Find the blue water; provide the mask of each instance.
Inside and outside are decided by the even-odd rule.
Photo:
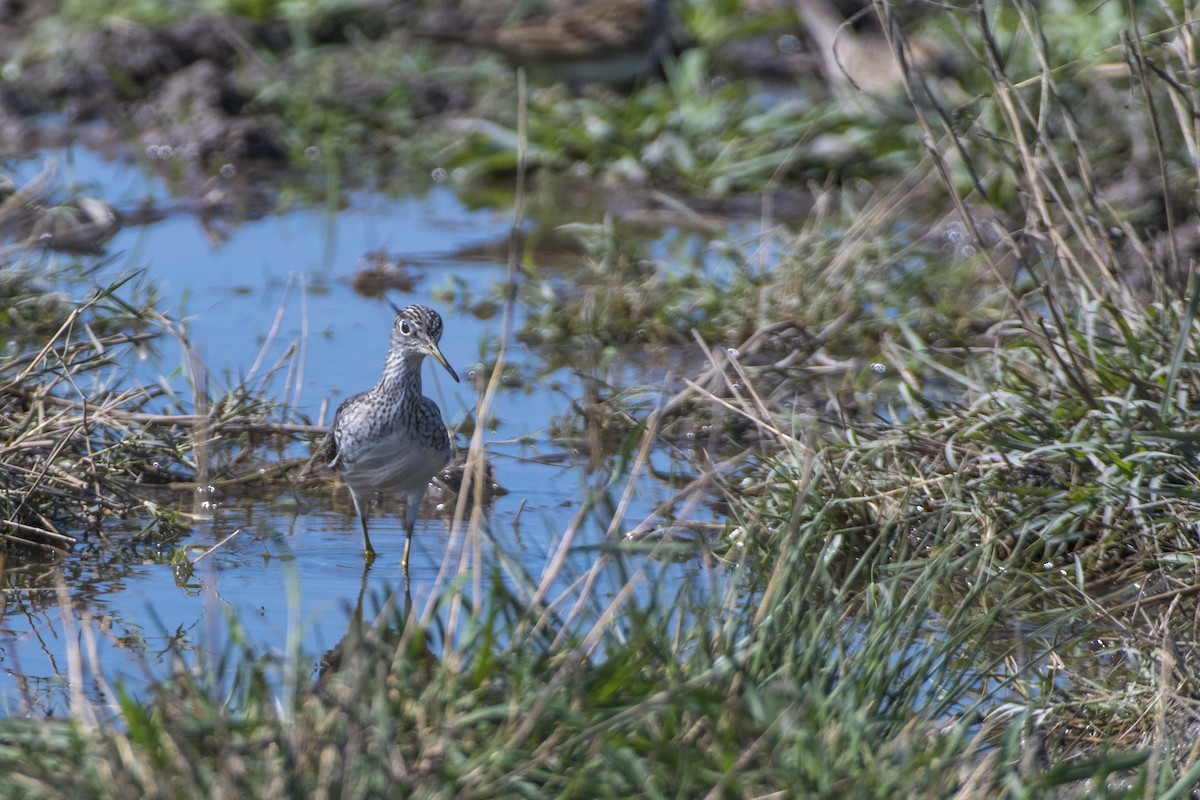
[[[493,353],[501,332],[499,315],[484,321],[438,301],[459,280],[480,297],[506,277],[503,264],[455,259],[461,248],[506,237],[513,210],[469,210],[447,189],[435,188],[421,197],[392,198],[366,192],[350,194],[340,208],[302,207],[225,227],[226,239],[212,238],[194,214],[176,212],[153,224],[122,229],[106,247],[109,259],[91,280],[99,285],[140,269],[161,294],[160,310],[184,323],[189,347],[207,367],[210,390],[234,384],[261,359],[260,374],[293,346],[303,348],[303,379],[289,384],[285,371],[268,383],[269,390],[311,420],[328,422],[339,400],[374,383],[382,363],[393,313],[386,300],[360,297],[349,284],[361,256],[382,249],[404,260],[417,280],[412,294],[390,293],[395,304],[424,303],[440,310],[446,322],[441,348],[464,381],[457,385],[435,364],[425,364],[425,393],[437,400],[452,427],[474,411],[478,397],[472,381],[482,353]],[[0,623],[0,713],[64,714],[84,703],[102,709],[112,701],[110,686],[119,682],[136,695],[166,673],[172,648],[194,653],[200,661],[220,657],[230,640],[231,619],[255,652],[283,654],[294,640],[302,653],[298,668],[310,668],[346,631],[347,613],[363,594],[394,592],[405,584],[399,561],[404,539],[400,518],[377,511],[372,519],[372,539],[381,556],[365,577],[357,522],[346,507],[334,509],[329,498],[283,496],[236,502],[217,491],[176,498],[181,507],[201,513],[180,548],[192,559],[232,534],[232,538],[197,563],[191,576],[103,543],[87,542],[63,565],[65,597],[53,594],[59,567],[27,564],[17,583],[33,584],[37,591],[7,591]],[[596,480],[578,457],[550,440],[547,427],[583,393],[575,373],[560,369],[531,385],[500,392],[492,409],[497,424],[487,437],[496,480],[510,491],[491,504],[488,524],[494,547],[536,580]],[[110,162],[78,149],[58,154],[61,181],[83,183],[116,208],[132,208],[148,197],[161,207],[179,206],[162,181],[127,164]],[[421,517],[414,542],[408,587],[418,608],[440,589],[439,575],[453,575],[467,537],[442,517]],[[588,516],[560,584],[591,567],[608,519]],[[181,348],[168,338],[160,343],[161,361],[129,365],[131,372],[148,381],[187,365]],[[640,480],[624,528],[632,527],[671,491],[650,478]],[[514,342],[510,359],[535,366],[540,353]],[[19,186],[43,167],[39,159],[14,165]],[[83,653],[82,680],[71,682],[71,655]],[[699,569],[695,564],[654,564],[655,573]],[[261,353],[279,314],[279,332]],[[551,464],[533,456],[558,455]],[[624,487],[611,489],[614,504]]]

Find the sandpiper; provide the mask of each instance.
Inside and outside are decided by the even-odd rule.
[[[669,49],[669,0],[596,0],[561,10],[542,19],[506,28],[470,31],[421,31],[420,36],[462,43],[499,53],[512,62],[566,82],[571,93],[578,96],[583,83],[597,82],[615,85],[627,84],[654,69],[660,59]]]
[[[444,326],[438,313],[424,306],[412,305],[398,310],[390,333],[390,346],[379,381],[373,388],[345,399],[338,408],[326,444],[331,464],[347,484],[362,526],[364,555],[370,561],[376,555],[369,539],[367,521],[371,497],[375,492],[406,497],[406,539],[402,565],[407,569],[412,536],[420,504],[431,477],[451,459],[453,450],[439,407],[433,400],[422,395],[421,364],[426,355],[440,363],[457,382],[459,378],[438,347]]]

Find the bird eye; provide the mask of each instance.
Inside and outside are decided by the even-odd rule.
[[[412,328],[409,322],[403,319],[400,324],[400,330],[402,334],[406,336],[411,335],[412,331]]]

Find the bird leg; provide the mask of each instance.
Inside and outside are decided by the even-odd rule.
[[[355,510],[360,520],[363,535],[364,551],[363,549],[364,558],[369,562],[374,560],[375,556],[375,551],[370,541],[368,532],[367,521],[369,510],[367,503],[360,504],[356,493],[351,489],[350,491]]]
[[[367,530],[367,522],[366,515],[362,515],[360,518],[362,526],[364,546],[363,553],[365,559],[369,562],[373,561],[376,554],[374,549],[370,542]]]
[[[424,493],[424,486],[420,491],[409,495],[407,499],[407,506],[405,512],[405,518],[406,540],[401,565],[407,571],[409,560],[409,555],[411,543],[416,521],[419,511],[421,500]]]

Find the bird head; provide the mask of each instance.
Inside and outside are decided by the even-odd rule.
[[[406,355],[428,355],[444,367],[457,383],[460,379],[438,347],[443,330],[442,320],[438,312],[423,306],[411,305],[398,309],[390,337],[391,347]]]

